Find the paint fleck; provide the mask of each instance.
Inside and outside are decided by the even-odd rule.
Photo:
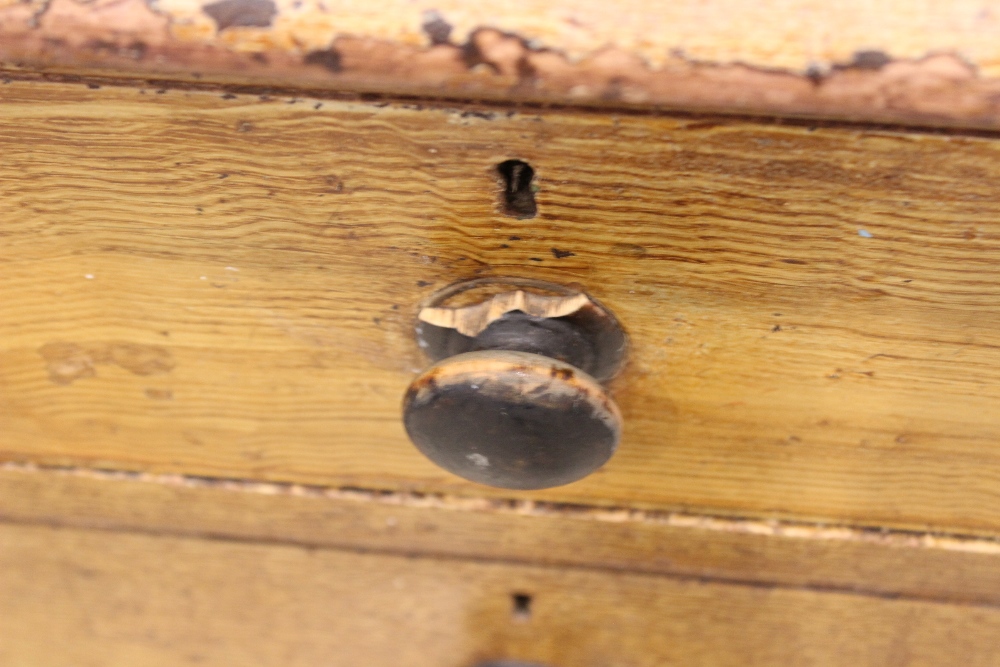
[[[866,238],[873,238],[873,234],[870,232],[864,229],[859,229],[857,234],[861,237]]]
[[[332,49],[313,51],[307,54],[303,62],[308,65],[318,65],[333,73],[337,73],[341,71],[342,67],[340,54],[336,49]]]
[[[89,280],[93,280],[95,276],[92,274],[86,274],[85,273],[84,278]]]
[[[889,55],[879,50],[862,50],[854,53],[850,66],[861,69],[878,70],[890,63],[891,59]]]
[[[453,28],[439,13],[433,10],[429,10],[424,13],[423,18],[422,28],[424,32],[430,40],[432,45],[445,45],[450,43],[450,36]]]
[[[225,267],[225,270],[230,271],[238,272],[239,270],[238,268],[230,266]]]
[[[471,462],[476,466],[481,468],[485,468],[489,466],[489,461],[487,457],[481,454],[477,453],[472,453],[467,455],[467,459]]]
[[[221,0],[203,7],[203,11],[213,19],[219,31],[232,27],[269,27],[278,12],[277,5],[271,0]]]

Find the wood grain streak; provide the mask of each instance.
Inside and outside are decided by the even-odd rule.
[[[411,337],[417,305],[433,290],[458,280],[497,274],[581,284],[617,314],[632,337],[632,362],[613,389],[626,418],[622,450],[603,471],[577,485],[519,497],[590,504],[675,509],[995,534],[999,489],[1000,269],[992,260],[1000,249],[1000,143],[980,138],[757,124],[640,116],[616,117],[558,111],[470,115],[469,108],[430,108],[277,98],[16,82],[0,86],[0,205],[0,459],[367,488],[489,494],[437,471],[407,444],[399,420],[399,400],[413,373],[425,364]],[[537,170],[539,216],[526,222],[498,214],[494,165],[510,157],[526,160]],[[556,259],[553,246],[574,254]]]

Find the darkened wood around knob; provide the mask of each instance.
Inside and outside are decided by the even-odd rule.
[[[421,311],[418,341],[437,362],[412,382],[403,401],[404,424],[410,438],[420,451],[442,468],[474,482],[510,489],[540,489],[572,483],[595,471],[614,454],[622,429],[622,416],[607,391],[591,372],[606,380],[618,370],[624,357],[626,338],[609,312],[580,292],[533,282],[532,289],[546,288],[557,295],[520,291],[499,293],[486,300],[459,308],[440,307],[435,303]]]

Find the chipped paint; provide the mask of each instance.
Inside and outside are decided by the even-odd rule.
[[[334,89],[342,91],[620,106],[624,105],[728,112],[815,116],[886,122],[1000,128],[1000,1],[959,0],[920,8],[901,0],[827,2],[800,0],[748,3],[737,0],[666,3],[633,0],[611,3],[530,0],[510,8],[464,0],[214,0],[26,0],[0,0],[0,61],[26,66],[205,81]]]

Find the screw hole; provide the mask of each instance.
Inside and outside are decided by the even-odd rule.
[[[505,215],[521,219],[526,219],[535,217],[537,213],[537,205],[535,200],[534,169],[527,163],[521,160],[507,160],[498,164],[496,169],[501,181],[501,212]]]
[[[520,620],[528,620],[531,616],[532,595],[523,593],[514,593],[512,596],[512,614],[515,619]]]

